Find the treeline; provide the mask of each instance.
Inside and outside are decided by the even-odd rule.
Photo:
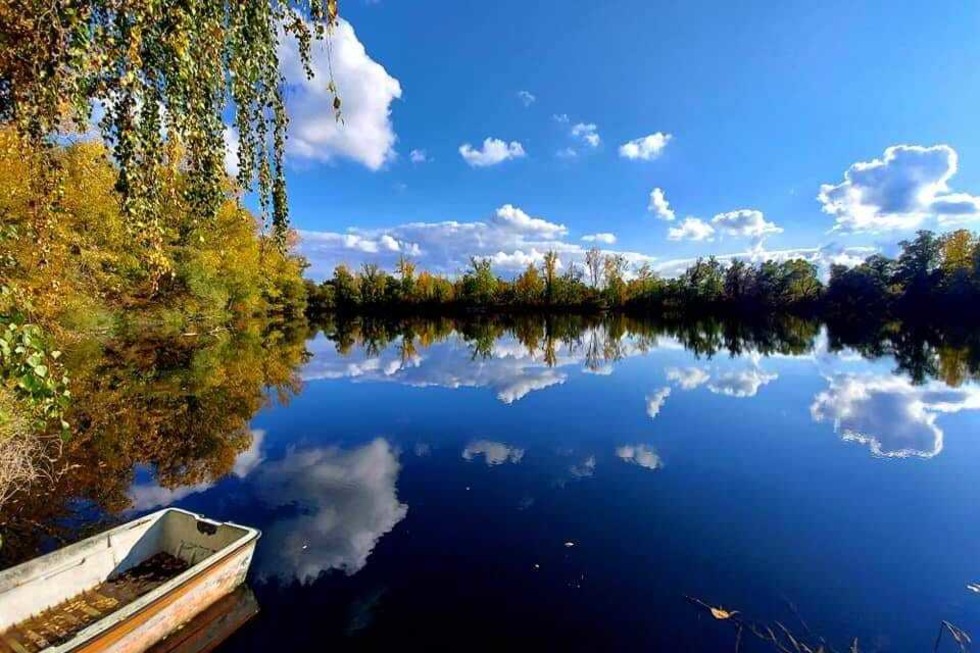
[[[737,259],[725,264],[713,257],[700,258],[677,278],[660,278],[647,263],[633,270],[622,255],[605,254],[595,248],[586,253],[584,265],[561,263],[558,253],[548,252],[540,266],[531,264],[512,280],[497,276],[487,258],[472,258],[469,269],[454,278],[417,270],[415,263],[402,257],[392,275],[373,263],[355,271],[344,265],[337,267],[332,278],[319,284],[307,280],[309,313],[315,318],[332,312],[359,313],[472,310],[497,311],[525,311],[548,310],[578,312],[617,310],[641,313],[697,313],[770,311],[842,317],[863,315],[869,312],[902,316],[926,304],[937,310],[974,310],[980,299],[980,243],[974,234],[961,230],[940,236],[921,230],[912,241],[902,241],[898,258],[875,255],[856,267],[832,265],[828,284],[821,280],[815,265],[803,259],[750,263]]]

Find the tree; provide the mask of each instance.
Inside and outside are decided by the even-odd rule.
[[[727,300],[736,303],[743,301],[748,294],[753,274],[753,268],[740,259],[733,259],[725,271],[724,286],[724,293]]]
[[[416,267],[414,261],[400,254],[396,267],[401,283],[401,299],[410,301],[414,300],[415,282],[415,273]]]
[[[545,291],[549,302],[554,301],[555,281],[557,277],[557,270],[559,263],[559,259],[557,253],[553,250],[549,250],[545,255],[543,261],[543,268],[545,284]]]
[[[598,289],[602,280],[603,262],[602,251],[598,248],[594,247],[587,250],[585,257],[585,263],[592,289]]]
[[[621,305],[625,300],[626,292],[626,287],[624,276],[628,269],[628,262],[624,255],[618,254],[607,254],[603,259],[603,272],[606,282],[606,289],[610,304],[616,306]]]
[[[545,291],[546,286],[537,268],[533,263],[529,263],[527,267],[523,273],[517,277],[514,284],[515,296],[518,302],[527,305],[532,305],[538,303]]]
[[[497,288],[497,280],[492,271],[492,265],[489,258],[471,257],[471,271],[464,276],[463,283],[463,290],[467,299],[476,304],[491,304],[495,299]]]
[[[897,261],[896,280],[901,285],[905,299],[913,301],[924,299],[934,288],[938,279],[936,273],[941,263],[941,242],[931,231],[920,230],[913,241],[904,240],[899,243],[902,248],[902,252]]]
[[[352,307],[357,306],[360,302],[360,285],[357,279],[346,265],[341,264],[335,268],[333,281],[336,304],[342,307]]]
[[[269,216],[281,243],[286,234],[287,214],[283,165],[287,122],[283,99],[284,80],[279,68],[278,48],[281,37],[296,37],[300,58],[309,76],[314,75],[310,63],[311,41],[321,38],[338,22],[337,0],[255,0],[190,0],[182,2],[146,2],[139,0],[9,0],[0,4],[0,121],[10,123],[38,150],[44,150],[45,140],[71,122],[79,131],[87,131],[97,105],[102,113],[99,126],[118,169],[117,186],[123,197],[123,208],[135,232],[160,230],[167,216],[160,209],[165,197],[163,167],[181,164],[188,172],[184,193],[199,218],[213,218],[224,199],[225,113],[232,112],[238,137],[238,181],[246,188],[256,184],[264,216]]]

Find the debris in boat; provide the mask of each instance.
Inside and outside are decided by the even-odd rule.
[[[50,647],[57,646],[71,639],[78,632],[153,590],[188,569],[190,564],[166,552],[159,552],[137,565],[89,590],[22,622],[0,634],[0,653],[36,653]]]

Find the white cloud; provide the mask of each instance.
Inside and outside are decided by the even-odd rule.
[[[378,438],[369,444],[350,450],[333,447],[289,451],[283,459],[265,463],[258,469],[250,484],[262,506],[285,513],[263,532],[263,543],[256,564],[260,577],[276,576],[287,580],[312,581],[323,571],[339,569],[350,575],[362,569],[378,541],[407,515],[408,506],[399,502],[396,493],[396,483],[400,468],[396,452],[386,440]]]
[[[581,240],[585,242],[596,243],[600,243],[610,245],[615,244],[616,240],[616,236],[614,234],[606,232],[591,234],[582,236]]]
[[[461,145],[459,151],[464,160],[472,167],[484,167],[496,165],[509,159],[525,157],[525,152],[521,143],[514,141],[507,143],[502,140],[488,137],[483,142],[482,149],[476,149],[468,143]]]
[[[528,107],[536,101],[536,97],[530,92],[525,90],[522,90],[517,93],[517,96],[521,103],[526,107]]]
[[[637,465],[644,468],[652,470],[660,469],[663,465],[662,461],[655,449],[647,445],[625,445],[616,448],[615,452],[616,456],[626,462]]]
[[[950,191],[948,183],[958,170],[958,157],[956,151],[948,145],[937,145],[929,147],[914,145],[896,145],[886,149],[882,158],[853,164],[844,174],[844,180],[837,185],[823,184],[817,198],[824,212],[835,217],[834,231],[847,232],[876,232],[899,229],[917,228],[930,218],[938,218],[941,223],[974,220],[980,218],[980,197]]]
[[[709,224],[696,217],[686,217],[678,227],[671,227],[668,231],[668,239],[673,241],[684,240],[703,241],[712,239],[715,233],[715,229]]]
[[[496,210],[496,217],[498,221],[523,233],[539,234],[549,237],[557,237],[567,233],[567,228],[563,225],[550,222],[540,218],[531,217],[521,209],[510,204],[506,204]]]
[[[666,378],[675,383],[683,390],[692,390],[702,385],[708,381],[710,377],[707,371],[697,367],[692,367],[688,368],[668,368],[666,371]]]
[[[726,372],[713,376],[707,386],[711,392],[739,398],[754,397],[762,386],[778,379],[778,374],[764,371],[755,367],[739,371]]]
[[[782,250],[768,250],[758,245],[747,251],[735,253],[716,255],[719,261],[726,264],[736,259],[751,262],[758,262],[767,260],[780,261],[795,259],[803,259],[816,265],[822,277],[828,278],[830,264],[856,265],[879,250],[875,247],[865,246],[842,246],[834,243],[830,243],[819,247],[786,249]],[[654,265],[656,271],[663,276],[670,277],[679,275],[688,267],[695,262],[695,257],[660,261]]]
[[[567,114],[561,113],[563,114],[553,114],[552,119],[557,123],[562,124],[566,124],[569,122],[569,118]]]
[[[412,149],[409,156],[411,162],[415,164],[427,162],[429,160],[426,151],[423,149]]]
[[[745,236],[759,238],[772,234],[780,233],[784,230],[771,222],[766,221],[761,211],[749,209],[741,209],[716,215],[712,220],[712,225],[721,233],[734,236]]]
[[[659,218],[668,221],[673,221],[675,218],[675,213],[670,207],[664,192],[661,188],[657,187],[651,191],[649,199],[648,210]]]
[[[649,161],[657,158],[672,139],[672,135],[659,132],[657,132],[646,136],[629,141],[619,147],[619,155],[630,160],[640,160]]]
[[[500,251],[494,254],[489,257],[494,267],[516,270],[525,268],[530,264],[539,265],[544,260],[544,253],[532,248],[526,253],[522,250],[516,250],[510,253]]]
[[[571,135],[576,138],[580,139],[593,148],[597,148],[601,141],[597,130],[597,126],[593,123],[578,123],[571,128]]]
[[[461,456],[467,461],[471,461],[482,455],[485,461],[488,466],[494,466],[508,462],[518,464],[522,459],[524,455],[524,450],[520,448],[510,446],[496,441],[480,440],[468,444],[464,449]]]
[[[295,39],[282,38],[279,53],[281,70],[287,83],[286,104],[290,120],[287,153],[292,158],[326,161],[347,157],[375,171],[395,157],[394,147],[396,136],[391,120],[391,104],[403,94],[399,82],[369,56],[349,23],[341,20],[328,41],[316,41],[312,44],[311,61],[314,77],[309,79],[300,60]],[[343,102],[343,125],[336,120],[332,104],[333,96],[327,89],[331,66],[334,79]]]
[[[504,274],[517,271],[522,267],[517,265],[550,250],[557,252],[563,265],[583,261],[585,252],[584,242],[567,240],[568,229],[565,225],[529,215],[522,209],[510,204],[506,204],[495,210],[488,220],[468,222],[453,221],[408,223],[386,228],[359,229],[352,228],[345,232],[323,232],[301,231],[299,250],[311,263],[310,275],[320,278],[329,276],[337,264],[344,263],[357,267],[361,262],[374,262],[391,270],[401,253],[417,258],[420,266],[433,272],[455,274],[469,267],[470,256],[494,258],[507,266],[497,270]],[[620,252],[633,265],[654,261],[654,257],[636,252]],[[392,241],[399,246],[395,251]]]
[[[568,147],[556,151],[555,156],[559,158],[566,159],[573,159],[578,157],[578,152],[574,148]]]
[[[671,387],[664,387],[645,397],[646,399],[647,415],[652,419],[658,415],[671,391]]]
[[[887,375],[882,376],[847,374],[838,374],[828,379],[830,387],[815,397],[810,409],[812,418],[818,422],[831,422],[844,440],[858,442],[867,445],[874,455],[901,458],[912,457],[931,458],[942,452],[944,432],[936,423],[939,415],[980,409],[980,388],[973,384],[957,388],[951,388],[939,382],[916,386],[903,376]]]

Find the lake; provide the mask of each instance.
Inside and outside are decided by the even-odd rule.
[[[530,318],[491,320],[332,323],[315,332],[268,332],[208,339],[94,346],[73,354],[81,387],[74,422],[86,431],[66,456],[73,462],[50,497],[23,500],[7,518],[5,565],[161,506],[176,506],[263,530],[250,578],[261,612],[222,646],[223,652],[387,648],[410,644],[431,649],[494,649],[517,644],[569,650],[733,650],[734,624],[714,618],[690,599],[734,611],[751,620],[824,636],[842,650],[857,636],[863,651],[931,651],[941,619],[980,635],[980,596],[967,586],[980,580],[980,437],[980,392],[976,338],[884,324],[869,333],[790,319],[758,326],[712,321],[665,324],[630,319]],[[747,637],[742,650],[771,650]]]

